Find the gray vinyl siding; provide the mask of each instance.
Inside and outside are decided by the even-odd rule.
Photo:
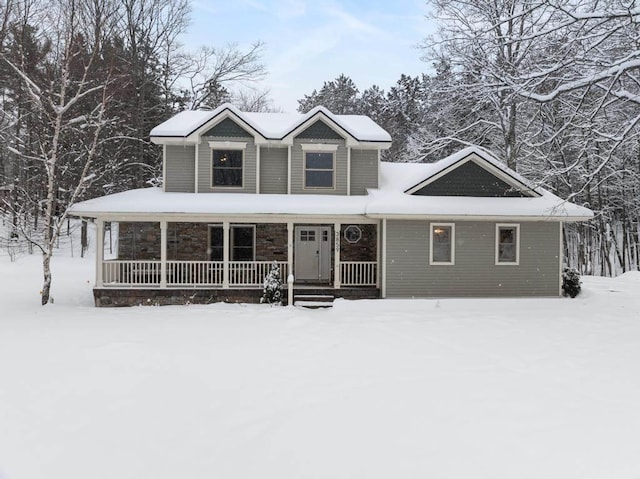
[[[351,195],[367,195],[367,188],[378,188],[378,150],[364,150],[352,149],[351,154]]]
[[[291,194],[312,194],[347,195],[347,150],[344,140],[328,139],[317,140],[309,139],[303,139],[296,137],[292,149]],[[320,188],[304,189],[304,156],[301,143],[312,143],[335,144],[339,145],[335,154],[334,189],[325,188]]]
[[[287,194],[288,160],[288,148],[277,148],[261,147],[260,154],[260,194]]]
[[[559,296],[559,238],[560,224],[556,222],[508,222],[520,224],[520,265],[495,265],[495,222],[455,222],[455,265],[429,265],[429,221],[387,220],[386,273],[387,297],[473,297],[496,296]]]
[[[202,137],[198,150],[198,193],[217,192],[240,193],[256,193],[256,147],[253,138],[223,137]],[[207,141],[217,141],[246,142],[246,147],[243,157],[243,188],[229,187],[220,187],[212,188],[212,150]]]
[[[170,192],[180,192],[193,193],[195,185],[195,146],[191,145],[166,145],[165,172],[166,177],[164,179],[165,191]]]

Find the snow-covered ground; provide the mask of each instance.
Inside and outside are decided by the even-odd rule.
[[[39,307],[40,257],[23,255],[15,264],[0,256],[0,479],[350,478],[635,479],[640,477],[640,273],[630,273],[616,279],[584,278],[584,294],[575,299],[337,301],[332,310],[306,310],[255,305],[223,304],[203,306],[97,309],[92,306],[93,254],[84,259],[62,256],[54,260],[53,306]]]

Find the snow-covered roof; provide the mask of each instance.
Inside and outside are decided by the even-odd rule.
[[[590,219],[593,213],[586,208],[565,201],[545,190],[537,197],[490,197],[486,198],[422,196],[409,195],[400,190],[385,188],[370,191],[370,195],[354,196],[322,195],[244,194],[210,193],[195,194],[187,193],[163,192],[161,188],[143,188],[124,192],[84,201],[71,207],[70,214],[77,216],[152,216],[160,218],[164,215],[178,215],[191,216],[214,215],[234,216],[241,215],[303,215],[328,217],[333,216],[403,217],[428,218],[523,218],[566,221]]]
[[[368,195],[353,196],[304,194],[300,195],[232,193],[168,193],[159,188],[138,189],[81,202],[73,206],[70,211],[72,215],[93,217],[106,215],[141,216],[183,215],[188,216],[217,215],[303,215],[328,217],[335,216],[365,216],[374,218],[393,217],[414,218],[469,219],[490,218],[573,221],[590,219],[593,215],[591,210],[564,200],[541,187],[536,187],[483,150],[471,146],[436,163],[381,163],[379,189],[370,189]],[[536,194],[528,197],[477,197],[455,196],[427,196],[407,194],[408,190],[445,171],[474,153],[510,178]]]
[[[180,138],[184,139],[196,132],[213,119],[233,114],[265,139],[274,140],[281,140],[311,119],[318,117],[324,117],[346,132],[358,141],[386,143],[392,142],[388,133],[367,116],[359,115],[337,115],[322,106],[317,107],[304,114],[243,112],[230,104],[226,103],[211,111],[183,111],[152,129],[149,135],[153,138]]]
[[[72,206],[71,213],[74,215],[91,217],[107,213],[122,214],[148,214],[221,215],[273,214],[284,215],[364,215],[369,196],[307,195],[295,195],[277,194],[263,195],[243,193],[207,193],[197,194],[189,193],[163,192],[161,188],[143,188],[114,194],[85,201]]]

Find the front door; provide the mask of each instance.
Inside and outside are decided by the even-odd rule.
[[[296,281],[305,282],[330,282],[331,250],[331,227],[323,226],[295,226],[295,233],[294,258],[294,275]]]

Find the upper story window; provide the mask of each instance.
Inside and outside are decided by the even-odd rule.
[[[231,187],[242,188],[244,177],[244,151],[246,147],[246,143],[226,142],[216,142],[212,141],[208,143],[212,149],[211,178],[211,187]]]
[[[335,157],[338,146],[337,144],[302,144],[303,153],[304,185],[305,189],[326,188],[335,189]]]
[[[496,224],[496,257],[495,259],[496,265],[519,265],[519,224]]]
[[[455,257],[455,224],[451,223],[432,223],[430,227],[431,231],[430,254],[430,264],[435,265],[453,265]]]

